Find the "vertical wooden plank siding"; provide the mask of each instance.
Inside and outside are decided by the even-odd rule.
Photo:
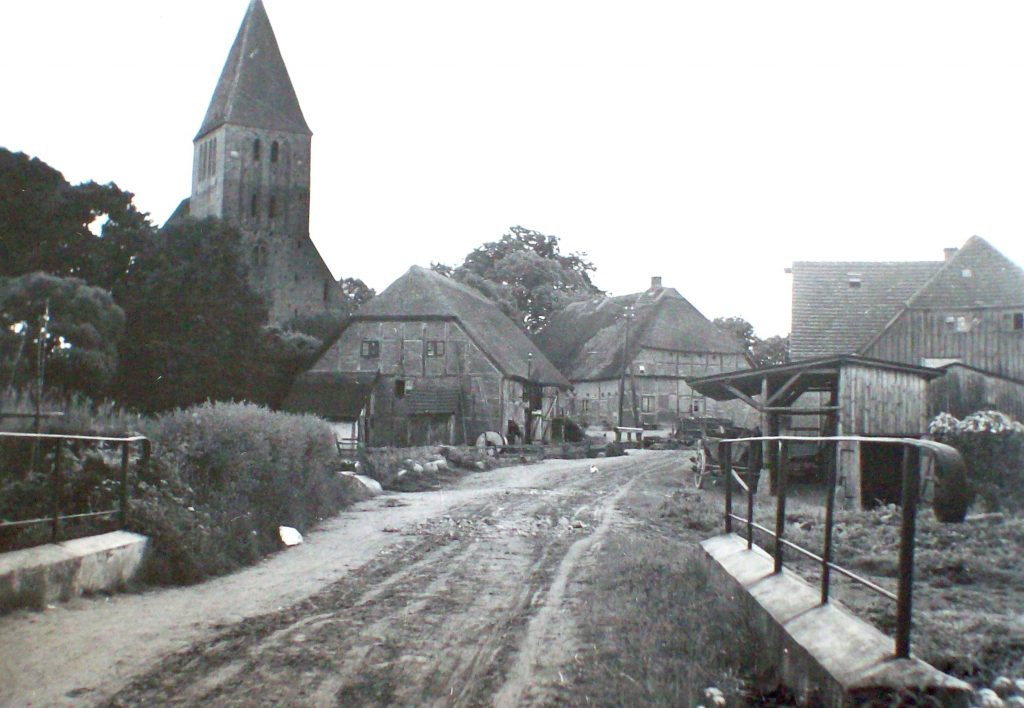
[[[915,436],[925,432],[927,423],[927,380],[913,373],[853,365],[844,365],[840,372],[839,401],[840,411],[839,422],[842,434],[866,435]]]

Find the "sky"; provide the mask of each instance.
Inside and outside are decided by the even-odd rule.
[[[335,276],[360,278],[379,291],[414,264],[459,263],[469,251],[519,225],[559,237],[563,252],[585,252],[596,267],[594,282],[614,295],[642,291],[659,275],[709,317],[742,316],[764,337],[789,332],[791,280],[784,270],[796,260],[941,260],[943,250],[979,234],[1020,265],[1024,260],[1024,3],[983,2],[626,2],[393,0],[378,2],[263,0],[307,121],[313,131],[311,235]],[[190,188],[193,139],[248,4],[247,0],[40,0],[17,2],[0,3],[4,97],[0,117],[0,146],[38,156],[72,181],[112,181],[135,194],[136,205],[161,225]]]

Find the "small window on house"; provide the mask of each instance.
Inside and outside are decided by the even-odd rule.
[[[271,144],[270,161],[274,163],[278,162],[279,154],[279,144],[276,140]]]
[[[641,397],[641,413],[650,413],[655,411],[656,407],[656,396],[650,395],[645,395]]]
[[[250,216],[255,217],[258,215],[258,196],[255,192],[251,195],[250,206]]]
[[[702,398],[692,399],[691,406],[691,413],[698,415],[703,415],[706,410],[706,400]]]
[[[406,390],[406,381],[403,379],[396,379],[394,383],[394,390],[395,396],[399,398],[404,397]]]
[[[268,217],[272,219],[276,217],[276,198],[273,194],[269,197],[268,210]]]
[[[361,356],[365,358],[378,358],[380,355],[380,340],[363,340],[361,344]]]
[[[860,288],[862,284],[862,277],[861,273],[857,272],[851,272],[847,273],[848,287],[852,289]]]
[[[1006,312],[1003,316],[1003,331],[1012,332],[1024,332],[1024,312]]]
[[[441,340],[430,340],[426,342],[426,357],[440,357],[445,355],[445,342]]]
[[[252,149],[252,155],[254,161],[259,161],[261,158],[261,141],[257,138],[253,140]]]
[[[970,318],[966,316],[949,315],[944,318],[946,329],[959,333],[968,333],[971,329],[971,322]]]
[[[590,400],[586,398],[580,400],[580,411],[585,412],[589,411],[590,405]]]

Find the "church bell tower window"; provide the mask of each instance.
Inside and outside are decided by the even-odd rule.
[[[271,144],[270,161],[277,164],[279,156],[279,144],[276,140]]]
[[[258,195],[254,192],[251,197],[250,206],[250,216],[255,217],[258,215]]]
[[[261,158],[261,143],[258,137],[253,141],[252,150],[253,160],[258,162]]]

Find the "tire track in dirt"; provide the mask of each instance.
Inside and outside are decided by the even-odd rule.
[[[110,705],[172,704],[385,705],[401,704],[461,705],[538,703],[554,694],[542,686],[556,682],[557,665],[571,655],[572,623],[561,601],[578,563],[619,521],[614,506],[643,473],[675,463],[663,457],[643,456],[633,462],[609,464],[595,475],[577,467],[551,475],[540,487],[498,489],[484,501],[452,508],[447,515],[410,527],[387,552],[341,582],[292,607],[225,627],[215,638],[168,657],[158,669],[136,680],[111,701]],[[541,671],[541,659],[553,669]]]

